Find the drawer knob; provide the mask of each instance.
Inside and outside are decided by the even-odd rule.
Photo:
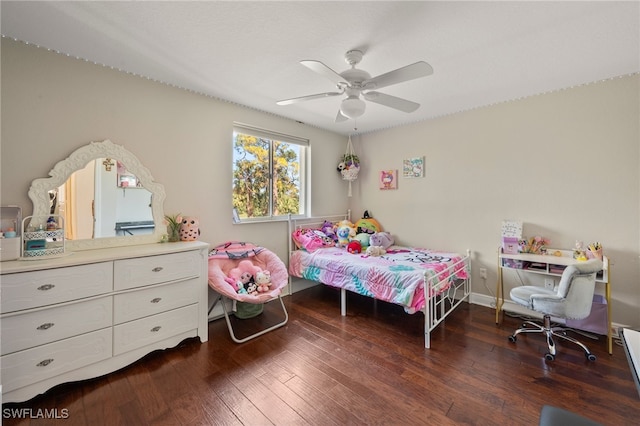
[[[152,298],[151,303],[159,303],[161,300],[161,298],[157,297],[153,299]]]
[[[157,326],[153,327],[150,331],[152,332],[156,332],[160,331],[161,327],[162,326]]]
[[[46,284],[39,286],[37,289],[42,291],[46,291],[51,289],[55,287],[55,285],[51,284]]]
[[[37,327],[38,330],[46,330],[54,326],[54,323],[45,323]]]
[[[53,359],[46,359],[36,364],[36,366],[41,367],[47,366],[48,365],[55,360]]]
[[[159,272],[163,270],[163,268],[161,267],[156,267],[151,270],[154,272]]]

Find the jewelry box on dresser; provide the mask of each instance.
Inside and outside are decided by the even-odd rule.
[[[35,258],[25,257],[0,263],[0,381],[3,403],[25,401],[61,383],[97,377],[125,367],[153,351],[175,347],[184,339],[198,337],[202,343],[208,341],[208,244],[199,241],[159,243],[166,229],[162,207],[165,196],[164,187],[153,180],[149,172],[133,154],[107,140],[86,145],[55,165],[48,178],[34,179],[29,192],[35,216],[44,218],[71,210],[70,200],[83,194],[69,194],[69,182],[79,170],[90,167],[95,174],[102,173],[102,187],[95,186],[94,207],[83,221],[93,223],[93,231],[85,237],[73,223],[74,217],[65,218],[65,249],[62,254],[49,255],[48,251]],[[151,219],[152,227],[139,233],[120,236],[114,233],[123,210],[127,220]],[[116,186],[116,173],[125,168],[139,179],[140,185],[129,189]],[[142,198],[142,211],[136,206],[118,205],[118,214],[108,210],[119,200],[126,202]],[[97,201],[101,199],[110,199],[102,208]],[[75,227],[76,234],[66,234],[67,229]]]

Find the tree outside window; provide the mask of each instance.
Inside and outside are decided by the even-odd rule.
[[[233,206],[241,220],[279,217],[304,214],[304,202],[305,188],[304,183],[305,145],[299,143],[293,138],[270,133],[259,129],[241,128],[235,127],[233,137]]]

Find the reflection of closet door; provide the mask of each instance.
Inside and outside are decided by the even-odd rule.
[[[75,222],[75,226],[73,239],[89,239],[93,237],[94,217],[93,212],[94,190],[95,186],[94,181],[94,168],[95,161],[91,161],[84,169],[79,170],[72,175],[73,196],[72,205],[72,215]]]
[[[116,220],[116,206],[118,193],[117,188],[117,171],[115,167],[111,167],[110,170],[102,166],[103,159],[96,160],[95,179],[95,204],[94,208],[95,216],[95,226],[94,237],[98,238],[105,237],[112,237],[116,236],[115,226]]]

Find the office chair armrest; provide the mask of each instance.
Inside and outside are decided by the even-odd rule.
[[[564,311],[564,305],[567,301],[561,297],[556,295],[542,294],[535,294],[530,297],[532,307],[535,311],[552,314],[558,314]]]

